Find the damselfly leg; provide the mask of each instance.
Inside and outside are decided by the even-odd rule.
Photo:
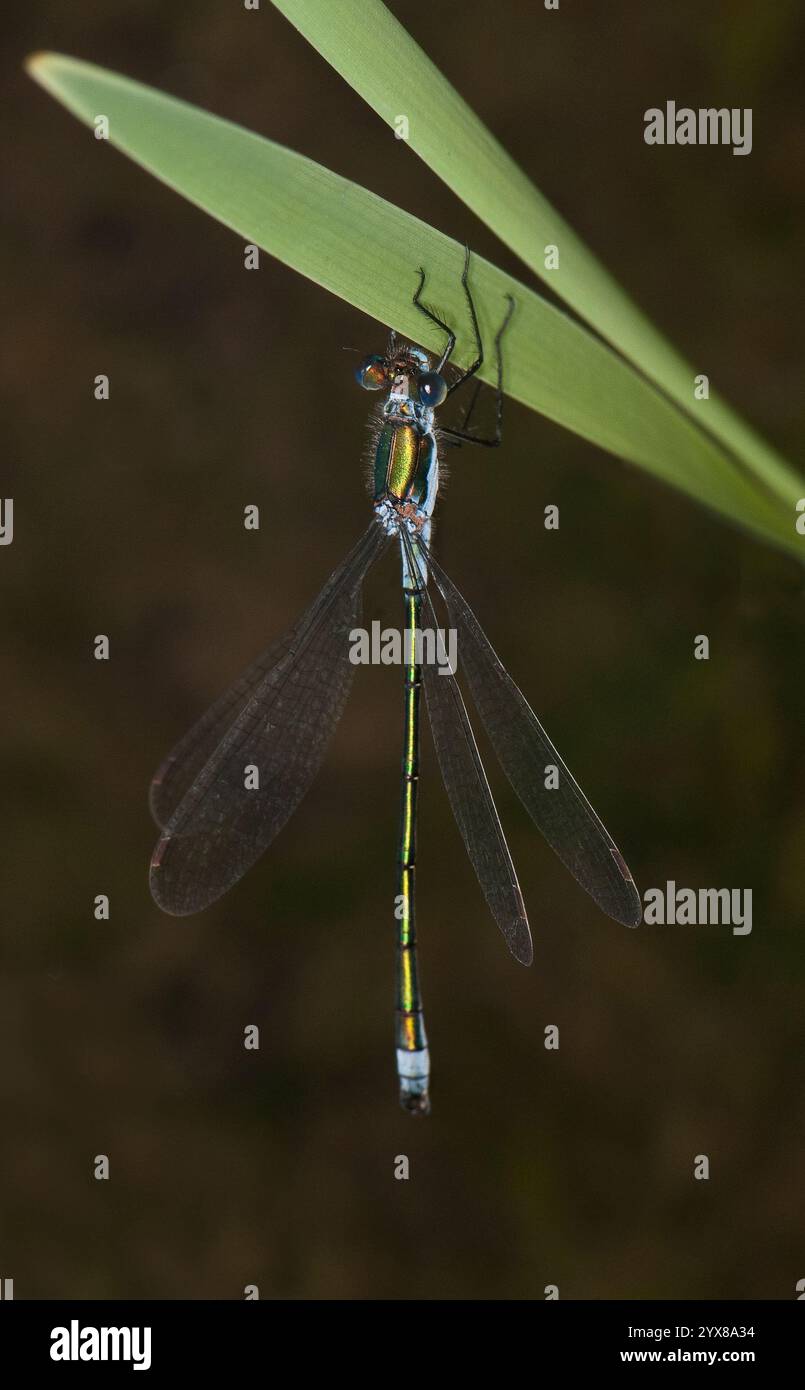
[[[504,398],[503,379],[502,339],[511,320],[515,306],[513,296],[506,294],[507,311],[495,335],[494,344],[497,371],[496,392],[496,428],[493,436],[487,437],[468,429],[478,399],[482,382],[477,382],[457,426],[439,426],[439,437],[445,442],[458,447],[465,442],[487,447],[497,447],[502,443]],[[470,252],[467,246],[461,280],[469,312],[475,343],[476,356],[470,366],[462,371],[446,390],[448,398],[471,381],[484,364],[484,347],[473,296],[469,281]],[[447,334],[447,342],[436,370],[441,373],[450,360],[456,341],[455,331],[430,307],[423,303],[421,297],[426,278],[424,269],[420,267],[420,281],[412,300],[418,310]]]

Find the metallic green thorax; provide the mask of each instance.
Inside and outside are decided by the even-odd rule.
[[[402,793],[396,906],[397,928],[397,960],[396,1039],[401,1101],[405,1108],[418,1113],[428,1113],[430,1107],[428,1098],[429,1060],[419,984],[416,948],[415,901],[415,875],[419,753],[419,727],[422,672],[415,659],[416,649],[415,638],[420,625],[422,602],[422,591],[405,589],[406,624],[409,658],[405,668],[405,718],[402,769]]]
[[[377,440],[374,464],[374,498],[386,495],[400,501],[410,501],[420,506],[426,501],[432,481],[437,442],[432,433],[423,433],[415,425],[389,421],[382,426]]]

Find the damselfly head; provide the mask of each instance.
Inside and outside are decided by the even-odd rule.
[[[364,359],[357,369],[355,375],[359,385],[368,390],[388,389],[393,396],[404,397],[412,396],[426,406],[436,407],[444,401],[448,390],[447,383],[440,373],[432,371],[429,356],[419,348],[405,346],[384,356],[373,354]]]

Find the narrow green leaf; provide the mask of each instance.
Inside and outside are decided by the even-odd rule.
[[[698,364],[694,370],[659,333],[534,185],[380,0],[272,0],[275,5],[337,71],[391,127],[403,116],[407,117],[409,146],[551,289],[652,380],[687,413],[725,445],[792,513],[797,499],[803,495],[803,483],[790,466],[711,389],[708,401],[694,400],[693,375],[706,370],[712,378],[712,364]],[[545,272],[545,245],[560,247],[559,268]]]
[[[467,323],[459,279],[464,248],[426,224],[310,160],[210,114],[113,73],[62,55],[42,54],[29,61],[31,76],[89,126],[99,114],[109,118],[110,141],[163,181],[242,236],[379,320],[429,348],[441,347],[439,334],[416,310],[411,301],[420,263],[428,269],[428,296],[457,324]],[[482,329],[490,340],[505,309],[505,293],[513,294],[518,307],[506,341],[506,383],[509,394],[610,452],[638,464],[738,524],[797,554],[799,549],[791,511],[760,490],[708,436],[607,347],[527,288],[481,258],[474,258],[472,272]],[[467,362],[471,345],[466,327],[459,342],[459,359]],[[107,151],[98,140],[99,178]],[[493,363],[483,369],[487,380],[493,379]]]

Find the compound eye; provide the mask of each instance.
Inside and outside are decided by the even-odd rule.
[[[427,406],[436,407],[443,403],[447,395],[447,384],[443,376],[436,372],[425,372],[418,377],[417,384],[420,401]]]
[[[378,355],[371,355],[364,360],[355,372],[356,379],[359,385],[368,390],[379,390],[388,383],[388,366],[386,358]]]

